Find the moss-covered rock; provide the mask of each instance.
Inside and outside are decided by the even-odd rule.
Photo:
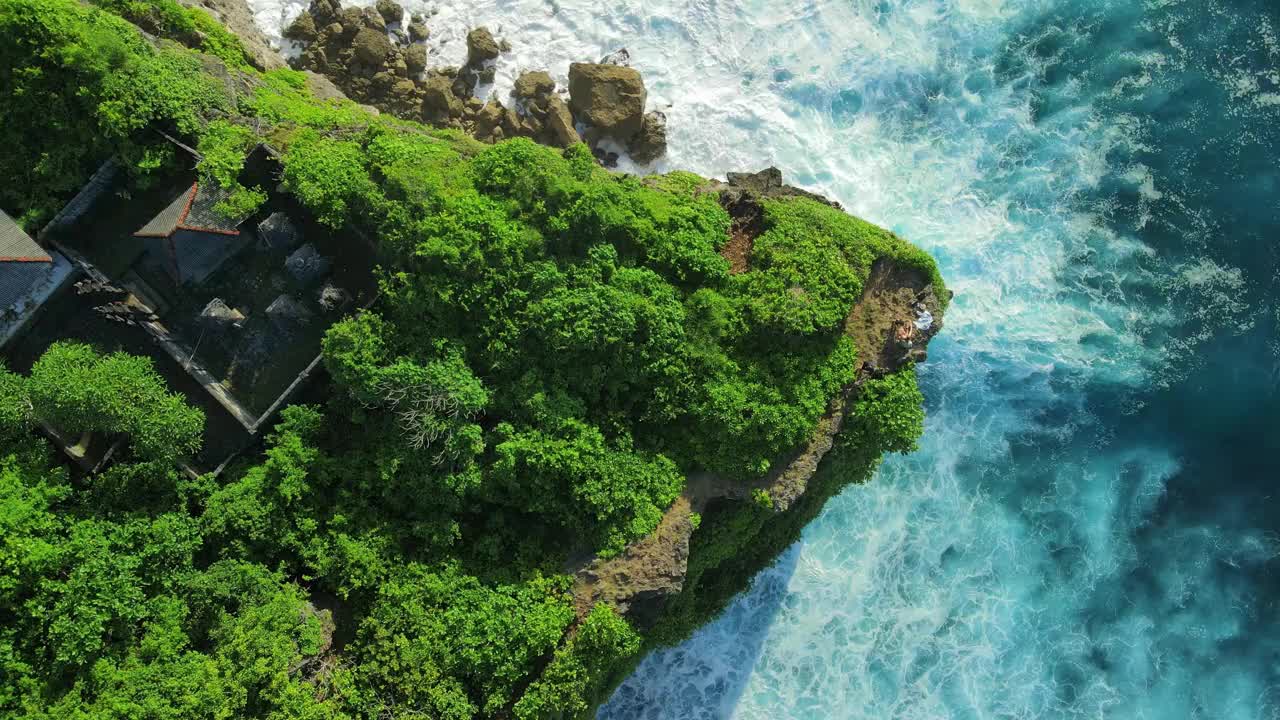
[[[356,61],[369,66],[377,67],[383,65],[393,48],[385,32],[373,28],[365,27],[359,30],[355,36],[353,43],[354,55]]]
[[[517,79],[513,88],[513,96],[520,100],[528,102],[543,98],[555,90],[555,82],[547,71],[525,71]]]
[[[416,44],[404,49],[403,58],[409,72],[414,73],[420,73],[427,67],[428,59],[427,49],[424,45]]]
[[[478,64],[498,58],[501,52],[500,46],[488,28],[484,27],[477,27],[468,32],[466,39],[468,51],[468,64]]]
[[[644,111],[647,94],[642,77],[637,70],[624,66],[584,63],[574,63],[570,65],[569,78],[570,107],[576,117],[604,134],[625,142],[641,130],[644,120]]]
[[[386,23],[397,23],[401,21],[405,13],[403,6],[394,0],[377,0],[375,7],[376,10]]]
[[[451,79],[445,75],[432,73],[419,85],[423,94],[422,107],[422,116],[430,121],[436,121],[458,116],[462,111],[462,104],[453,92]]]
[[[408,26],[408,37],[413,42],[425,42],[429,37],[429,30],[425,22],[418,20],[413,20]]]
[[[313,15],[308,11],[303,11],[283,32],[284,37],[301,42],[308,43],[313,41],[319,36],[319,30],[316,25]]]

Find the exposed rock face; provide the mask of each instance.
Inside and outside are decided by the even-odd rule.
[[[781,171],[774,166],[755,173],[727,173],[727,183],[715,185],[723,193],[727,192],[738,198],[749,196],[769,197],[792,196],[805,197],[841,210],[840,204],[815,193],[784,184]]]
[[[325,76],[308,70],[304,71],[308,90],[318,99],[322,100],[339,99],[346,99],[346,95]]]
[[[869,378],[883,376],[913,362],[924,361],[926,345],[941,329],[942,311],[937,297],[925,274],[884,257],[873,264],[861,297],[847,315],[843,328],[859,349],[860,364],[855,380],[837,393],[808,441],[785,462],[780,462],[764,477],[748,483],[703,473],[690,477],[684,492],[668,509],[655,532],[628,547],[620,556],[586,562],[573,569],[575,607],[580,618],[598,601],[608,601],[643,629],[658,618],[667,601],[683,589],[688,566],[690,539],[694,529],[690,513],[701,512],[711,501],[746,501],[755,491],[766,491],[775,512],[786,512],[805,494],[824,457],[832,449],[862,384]],[[719,200],[734,218],[733,239],[741,235],[748,246],[764,229],[761,198],[791,195],[819,197],[784,184],[776,167],[754,174],[730,173],[730,183],[713,183],[706,189],[719,192]]]
[[[568,105],[557,95],[553,95],[548,98],[547,108],[546,127],[549,133],[549,144],[559,147],[568,147],[582,140],[576,130]]]
[[[507,44],[498,41],[487,28],[477,27],[467,35],[468,61],[461,68],[431,67],[427,48],[419,42],[428,36],[421,16],[412,16],[404,32],[393,25],[389,39],[387,25],[405,21],[404,8],[393,0],[382,0],[373,8],[342,7],[339,0],[314,0],[289,28],[286,35],[306,46],[294,66],[332,79],[327,87],[311,81],[320,97],[337,97],[340,91],[353,100],[409,119],[467,131],[486,143],[514,137],[525,137],[559,148],[583,141],[576,128],[581,123],[591,128],[585,137],[605,165],[614,166],[619,158],[600,143],[607,139],[627,148],[638,163],[649,164],[666,152],[666,123],[662,112],[644,113],[646,90],[639,72],[626,66],[630,55],[623,49],[609,55],[602,64],[574,64],[570,69],[569,103],[558,94],[553,76],[544,71],[524,72],[514,85],[512,107],[505,107],[494,98],[487,103],[474,97],[476,91],[495,80],[496,64]]]
[[[666,153],[667,141],[666,118],[664,114],[658,111],[652,111],[644,116],[641,130],[628,141],[628,149],[633,160],[639,164],[646,165],[651,163]]]
[[[570,107],[574,115],[605,135],[624,143],[641,130],[647,93],[640,72],[624,66],[583,63],[574,63],[570,65],[569,77]]]
[[[245,0],[180,0],[184,6],[204,8],[224,25],[227,29],[238,37],[247,52],[250,63],[259,70],[271,70],[286,67],[284,60],[270,45],[267,39],[258,28],[254,21],[253,14]]]
[[[378,0],[375,6],[376,10],[386,23],[396,23],[401,21],[404,15],[404,10],[402,6],[393,0]]]
[[[478,27],[469,32],[466,39],[468,50],[468,64],[477,64],[498,58],[501,52],[500,46],[488,29],[484,27]]]
[[[651,624],[662,605],[652,599],[664,599],[682,590],[688,561],[690,539],[694,529],[691,514],[693,510],[691,493],[685,493],[672,504],[653,533],[632,544],[619,556],[605,560],[595,560],[577,572],[575,577],[574,596],[575,609],[579,618],[584,617],[597,602],[608,602],[641,626]]]

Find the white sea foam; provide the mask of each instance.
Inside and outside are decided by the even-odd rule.
[[[1244,603],[1236,589],[1215,586],[1211,557],[1258,563],[1275,545],[1262,537],[1226,538],[1189,528],[1168,533],[1152,597],[1118,599],[1096,618],[1091,602],[1138,562],[1130,535],[1143,525],[1179,464],[1166,448],[1112,446],[1113,430],[1099,426],[1079,392],[1088,383],[1107,384],[1115,393],[1175,377],[1172,369],[1217,327],[1247,320],[1237,271],[1209,261],[1168,265],[1153,249],[1103,224],[1110,207],[1079,200],[1106,180],[1127,184],[1139,201],[1138,220],[1179,199],[1174,188],[1159,187],[1147,168],[1114,166],[1142,137],[1142,119],[1117,114],[1101,120],[1083,80],[1062,83],[1052,115],[1039,116],[1033,87],[1045,61],[1031,46],[1065,31],[1046,22],[1029,38],[1018,20],[1054,7],[1046,0],[691,0],[431,2],[406,1],[409,11],[428,11],[436,64],[460,64],[469,27],[484,24],[514,47],[498,61],[495,91],[504,95],[522,69],[547,69],[563,83],[570,61],[596,59],[625,45],[668,120],[671,154],[655,169],[682,168],[709,175],[778,165],[788,180],[838,199],[852,212],[897,231],[936,255],[956,296],[920,376],[929,399],[929,425],[919,453],[887,462],[875,482],[839,495],[792,549],[722,616],[684,644],[649,657],[601,712],[607,718],[904,718],[1186,717],[1191,686],[1216,709],[1245,708],[1197,717],[1259,717],[1278,695],[1208,661],[1218,641],[1238,631],[1237,616],[1187,610]],[[1166,344],[1169,329],[1186,321],[1167,304],[1136,304],[1141,288],[1202,307],[1204,333]],[[1151,53],[1132,59],[1137,70],[1098,92],[1112,98],[1154,82],[1178,53]],[[251,0],[258,22],[274,37],[305,5],[298,2]],[[1248,101],[1265,104],[1257,76],[1226,76]],[[1160,657],[1163,641],[1184,636],[1185,659]]]

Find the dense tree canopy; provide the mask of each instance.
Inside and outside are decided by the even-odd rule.
[[[767,199],[750,271],[734,274],[721,253],[732,222],[704,179],[684,173],[640,179],[602,170],[583,144],[561,151],[518,139],[494,145],[310,97],[301,73],[251,71],[237,42],[206,15],[164,0],[0,0],[0,175],[22,181],[0,185],[0,206],[34,228],[109,155],[124,161],[133,187],[167,171],[174,157],[155,129],[173,133],[202,151],[201,176],[232,186],[249,147],[264,139],[280,150],[282,186],[318,221],[346,235],[374,238],[379,260],[379,302],[334,324],[323,339],[324,393],[282,411],[261,444],[217,477],[191,477],[180,462],[199,451],[205,418],[165,385],[148,360],[76,343],[56,343],[23,375],[0,369],[0,716],[122,718],[573,717],[588,712],[647,641],[608,604],[577,608],[567,567],[583,558],[613,556],[653,531],[693,474],[711,474],[728,483],[754,483],[811,436],[831,401],[856,378],[860,350],[841,327],[877,259],[888,257],[929,276],[946,304],[933,261],[895,236],[811,199]],[[672,639],[712,612],[795,533],[763,502],[723,503],[694,534],[688,591],[648,641]],[[909,451],[922,428],[921,397],[910,369],[864,384],[847,431],[796,517],[799,523],[842,485],[865,478],[883,451]],[[121,440],[124,450],[100,473],[69,470],[40,436],[47,430]],[[234,186],[233,210],[254,207],[261,190]],[[168,40],[153,44],[130,23]]]

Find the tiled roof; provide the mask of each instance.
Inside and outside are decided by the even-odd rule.
[[[55,252],[46,262],[0,262],[0,345],[5,344],[32,315],[74,272],[74,266]]]
[[[198,191],[187,215],[182,224],[185,229],[226,234],[238,234],[237,226],[247,217],[229,219],[216,211],[215,206],[230,196],[230,192],[213,184],[198,185]]]
[[[179,195],[162,211],[134,234],[138,236],[157,237],[168,237],[176,231],[186,215],[193,196],[197,188],[195,183],[190,188]]]
[[[41,263],[50,263],[52,260],[48,253],[42,248],[29,236],[7,214],[0,210],[0,263],[20,263],[24,262]]]
[[[230,235],[239,235],[237,227],[246,217],[228,219],[214,209],[216,205],[229,196],[230,192],[211,183],[201,184],[197,182],[180,194],[163,210],[134,235],[146,237],[169,237],[179,230],[185,230]]]
[[[250,242],[248,237],[238,235],[225,237],[211,238],[207,235],[202,237],[195,234],[202,231],[185,230],[176,233],[170,241],[174,247],[175,254],[174,261],[178,275],[177,280],[181,283],[201,283]]]
[[[6,262],[0,264],[0,311],[8,310],[18,312],[25,304],[32,291],[46,281],[50,274],[52,263],[30,263]]]

